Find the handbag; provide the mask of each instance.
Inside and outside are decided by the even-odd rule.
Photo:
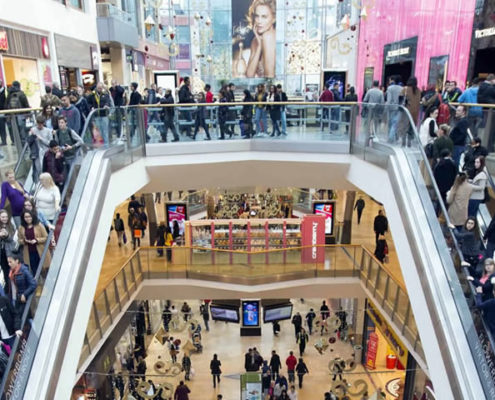
[[[127,237],[125,231],[123,234],[123,243],[126,244],[127,242]]]

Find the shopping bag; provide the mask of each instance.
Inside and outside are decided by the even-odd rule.
[[[125,231],[123,234],[123,243],[126,244],[127,242],[127,237]]]

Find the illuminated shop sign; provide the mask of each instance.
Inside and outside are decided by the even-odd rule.
[[[486,37],[493,36],[495,35],[495,27],[492,27],[484,29],[476,30],[475,31],[475,38],[477,39]]]
[[[398,56],[405,55],[409,54],[410,50],[410,47],[405,47],[407,48],[400,48],[395,50],[391,50],[387,52],[387,58],[397,57]]]

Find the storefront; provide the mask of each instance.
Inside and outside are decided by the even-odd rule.
[[[384,64],[382,81],[386,86],[391,76],[400,76],[402,84],[406,84],[409,77],[414,76],[418,38],[418,37],[411,38],[396,42],[387,44],[384,46],[383,57],[383,66]]]
[[[50,65],[50,52],[48,44],[48,38],[45,36],[0,26],[0,77],[2,77],[8,87],[16,80],[21,83],[21,88],[25,93],[31,106],[35,107],[39,105],[42,86],[52,83],[52,73]]]
[[[460,88],[464,89],[467,75],[468,55],[470,50],[475,2],[460,2],[456,0],[447,0],[442,3],[432,3],[431,7],[426,8],[422,2],[402,2],[392,7],[388,0],[377,0],[373,5],[367,8],[367,16],[360,19],[357,71],[358,98],[362,96],[365,84],[375,79],[386,85],[385,79],[394,74],[399,74],[404,82],[411,76],[417,77],[419,89],[425,88],[429,81],[436,83],[444,79],[455,80]],[[456,62],[446,63],[448,59]],[[373,76],[369,76],[372,68]]]
[[[99,58],[96,45],[60,35],[55,34],[55,43],[57,56],[57,60],[59,67],[59,75],[62,89],[66,90],[74,87],[84,83],[88,88],[91,83],[96,83],[99,69]],[[85,78],[83,81],[83,71]]]
[[[364,351],[362,355],[362,363],[366,368],[375,372],[387,372],[386,379],[385,390],[395,398],[412,398],[414,392],[419,399],[424,393],[427,399],[433,398],[433,390],[431,382],[425,372],[420,368],[413,355],[401,340],[393,327],[387,321],[377,307],[368,299],[366,308],[363,339],[363,345]]]
[[[495,3],[492,1],[479,1],[476,6],[473,27],[468,74],[470,80],[475,77],[485,78],[490,73],[495,72],[495,21],[493,17],[495,14]]]

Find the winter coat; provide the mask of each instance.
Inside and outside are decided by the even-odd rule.
[[[466,181],[457,188],[456,190],[453,188],[447,193],[448,213],[451,223],[456,226],[463,226],[468,216],[468,205],[469,201],[472,191],[472,185]]]

